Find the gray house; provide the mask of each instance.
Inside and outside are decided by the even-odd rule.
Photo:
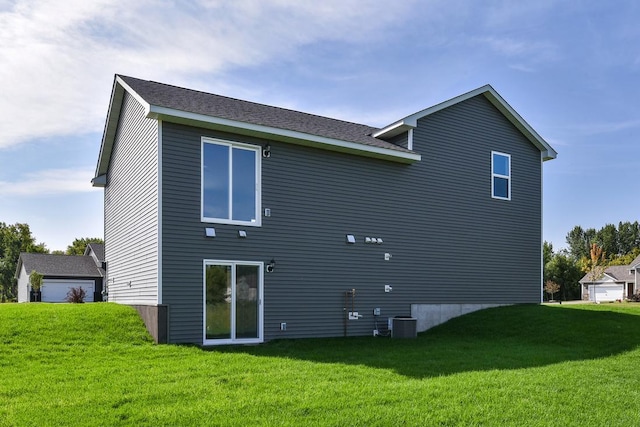
[[[62,302],[66,301],[67,292],[72,288],[82,287],[86,292],[85,302],[102,301],[103,279],[104,245],[96,243],[89,243],[86,248],[83,256],[77,256],[29,253],[21,253],[19,257],[15,275],[17,280],[18,294],[18,302],[28,302],[31,298],[31,290],[29,278],[31,272],[35,271],[43,275],[43,281],[41,291],[41,302]]]
[[[116,75],[93,185],[104,187],[105,233],[108,300],[136,306],[156,341],[206,345],[248,343],[284,338],[372,335],[386,326],[388,317],[415,316],[420,331],[456,315],[498,305],[541,302],[542,285],[542,163],[557,156],[552,147],[529,126],[491,86],[485,86],[403,118],[382,129],[143,80]]]
[[[590,274],[585,274],[583,278],[578,282],[581,284],[581,299],[597,302],[621,301],[631,297],[638,292],[637,284],[640,273],[640,255],[634,259],[630,265],[618,266],[610,266],[606,268],[603,275],[597,280],[593,281]]]

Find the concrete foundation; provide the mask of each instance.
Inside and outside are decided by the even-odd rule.
[[[131,305],[137,310],[145,325],[148,331],[156,343],[163,344],[168,342],[168,305]]]
[[[422,332],[447,321],[453,318],[479,310],[507,305],[508,304],[411,304],[411,316],[417,319],[417,332]]]

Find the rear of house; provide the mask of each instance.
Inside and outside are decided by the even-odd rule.
[[[387,318],[400,315],[417,317],[419,331],[459,314],[490,306],[541,301],[542,164],[557,154],[489,85],[402,119],[380,129],[116,75],[94,186],[105,186],[105,232],[108,300],[137,306],[158,341],[204,344],[249,343],[281,338],[369,335],[387,324]]]

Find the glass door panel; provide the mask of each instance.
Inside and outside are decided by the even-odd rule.
[[[236,318],[235,327],[235,338],[258,338],[259,322],[259,295],[258,291],[259,275],[260,270],[258,266],[246,265],[236,265],[235,320]]]
[[[262,275],[263,263],[259,263],[205,260],[205,289],[204,340],[211,343],[256,342],[262,342]]]
[[[205,306],[206,314],[206,339],[230,339],[232,330],[231,325],[232,281],[232,265],[206,265],[206,302]]]

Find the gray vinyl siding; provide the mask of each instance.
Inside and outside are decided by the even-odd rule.
[[[108,174],[108,183],[105,189],[105,255],[109,293],[108,300],[128,304],[154,304],[158,302],[158,177],[158,121],[144,118],[144,109],[131,95],[125,95]]]
[[[346,290],[356,289],[355,308],[364,318],[348,322],[348,335],[371,335],[374,328],[373,307],[382,308],[381,322],[394,315],[409,315],[411,303],[487,303],[502,304],[539,302],[541,281],[541,153],[528,141],[481,95],[421,119],[414,133],[414,150],[422,154],[422,161],[408,165],[271,141],[271,158],[262,159],[262,207],[271,209],[271,217],[262,217],[262,228],[200,223],[200,143],[202,135],[261,145],[267,141],[163,122],[162,246],[163,302],[169,306],[169,341],[202,343],[203,277],[203,259],[262,261],[276,260],[275,272],[264,274],[264,330],[266,339],[342,335]],[[491,150],[510,153],[512,161],[512,201],[491,199]],[[216,238],[205,238],[204,227],[215,226]],[[384,239],[382,244],[364,244],[366,236]],[[345,244],[345,234],[355,234],[356,245]],[[246,230],[248,238],[238,239],[237,230]],[[384,293],[385,284],[393,285],[392,293]],[[279,331],[280,322],[287,322],[287,331]],[[392,255],[391,261],[384,261],[385,252]]]

